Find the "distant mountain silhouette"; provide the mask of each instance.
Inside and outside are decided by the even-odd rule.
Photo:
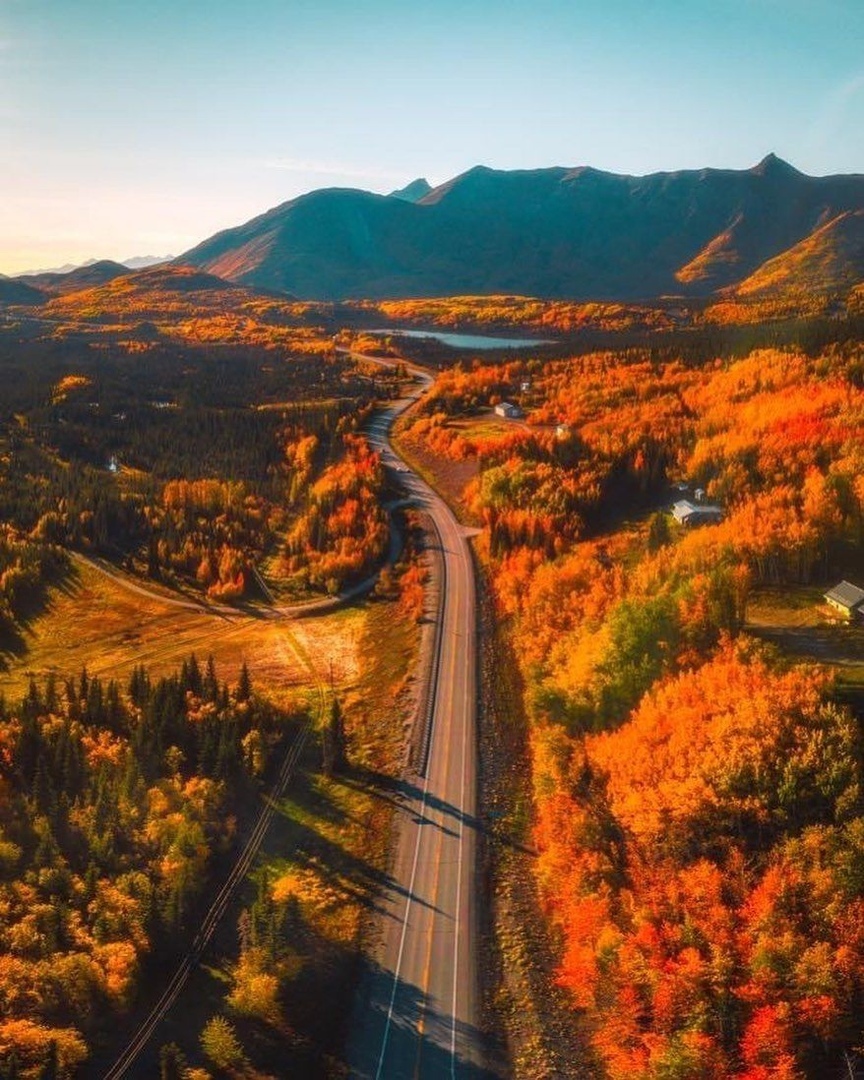
[[[398,198],[411,203],[415,203],[426,196],[432,191],[432,187],[425,178],[418,178],[413,181],[401,189],[391,192],[389,197]]]
[[[127,267],[131,270],[143,269],[151,266],[160,265],[171,261],[176,257],[170,254],[162,256],[136,256],[123,260],[123,265]]]
[[[131,271],[125,265],[109,260],[102,260],[87,263],[70,271],[46,272],[29,275],[20,275],[17,280],[26,284],[55,292],[71,292],[103,284],[120,276],[128,275]]]
[[[669,295],[705,296],[741,284],[770,260],[799,245],[841,214],[864,210],[864,175],[808,177],[771,154],[755,167],[744,171],[705,169],[634,177],[607,173],[587,167],[502,172],[478,166],[410,202],[416,185],[387,197],[351,189],[322,189],[292,200],[238,227],[218,233],[176,260],[245,285],[286,291],[302,298],[326,299],[513,293],[547,297],[630,300]],[[858,279],[864,279],[864,267],[856,262]]]
[[[96,266],[119,266],[126,270],[135,270],[170,262],[176,257],[170,254],[162,256],[135,256],[121,261],[90,259],[82,263],[69,263],[55,267],[31,270],[16,274],[16,278],[28,281],[48,276],[63,277],[73,272],[90,268]]]

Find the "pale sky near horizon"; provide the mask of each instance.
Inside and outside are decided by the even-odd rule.
[[[420,175],[437,184],[479,163],[499,168],[588,165],[633,174],[705,166],[748,168],[772,150],[806,173],[864,172],[864,0],[442,0],[426,5],[396,0],[261,0],[253,5],[206,0],[0,0],[0,274],[103,258],[179,253],[210,235],[315,187],[352,186],[386,193]]]

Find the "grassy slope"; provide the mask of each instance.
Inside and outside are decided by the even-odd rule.
[[[406,433],[404,420],[400,420],[395,424],[393,442],[399,453],[420,476],[440,495],[446,500],[461,522],[474,525],[465,497],[468,486],[478,473],[478,463],[475,457],[462,461],[452,461],[430,452],[423,441]]]
[[[142,662],[154,677],[172,673],[193,651],[202,662],[212,653],[221,679],[234,683],[244,659],[255,669],[257,681],[272,688],[275,699],[285,701],[287,691],[308,683],[308,675],[284,646],[284,632],[279,623],[240,615],[230,619],[183,609],[132,592],[87,566],[78,563],[63,583],[50,589],[44,609],[27,624],[17,649],[0,654],[0,690],[12,703],[25,693],[31,674],[41,681],[51,672],[60,677],[78,674],[85,665],[91,674],[126,680],[134,667]]]

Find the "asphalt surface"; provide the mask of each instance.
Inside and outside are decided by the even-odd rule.
[[[444,501],[400,461],[386,435],[395,416],[409,404],[403,401],[382,412],[369,426],[369,438],[387,466],[397,469],[413,503],[427,512],[434,522],[443,552],[444,577],[433,676],[437,673],[427,768],[403,781],[403,804],[398,813],[398,838],[388,885],[380,899],[379,932],[374,952],[367,960],[345,1055],[352,1078],[375,1080],[470,1078],[491,1077],[485,1069],[476,977],[477,906],[476,859],[476,616],[474,571],[465,532]]]

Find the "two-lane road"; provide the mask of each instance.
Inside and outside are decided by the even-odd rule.
[[[410,497],[432,517],[443,552],[443,603],[440,618],[431,740],[426,771],[406,781],[404,805],[399,812],[397,847],[388,886],[381,897],[380,934],[364,975],[347,1051],[350,1076],[364,1080],[401,1080],[485,1077],[476,974],[477,912],[476,855],[476,614],[474,570],[465,532],[445,503],[417,475],[405,469],[389,445],[388,432],[394,418],[407,404],[401,401],[385,410],[370,424],[369,437],[386,464],[399,468]]]

